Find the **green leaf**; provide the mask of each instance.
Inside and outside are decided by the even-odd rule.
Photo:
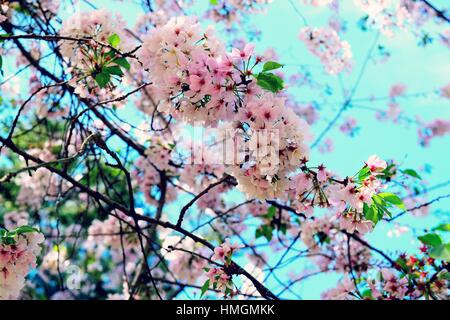
[[[255,230],[255,238],[257,239],[263,236],[262,231],[262,230],[263,229],[259,228]]]
[[[279,228],[280,232],[284,234],[285,236],[287,232],[287,224],[283,224],[285,223],[281,224]]]
[[[95,76],[95,80],[101,88],[105,88],[109,82],[110,80],[110,74],[106,72],[102,71]]]
[[[408,270],[408,267],[405,260],[400,258],[398,258],[395,262],[404,270]]]
[[[0,43],[4,42],[5,40],[6,42],[5,38],[12,35],[13,34],[9,34],[8,33],[4,34],[0,34]]]
[[[442,272],[444,273],[440,273],[438,276],[439,279],[444,279],[450,281],[450,272]]]
[[[199,297],[202,297],[206,292],[209,288],[210,282],[209,278],[203,285],[201,288],[201,296]]]
[[[405,210],[406,209],[404,205],[402,200],[396,195],[391,193],[379,193],[378,196],[382,198],[386,201],[396,206],[401,209]]]
[[[116,57],[116,52],[112,50],[109,51],[104,54],[105,57],[109,57],[111,61],[112,60]]]
[[[14,245],[16,243],[13,237],[7,236],[8,237],[4,237],[2,240],[2,242],[6,245]]]
[[[373,299],[372,294],[372,293],[371,289],[367,289],[365,290],[361,293],[361,294],[363,298],[366,298]]]
[[[126,69],[126,70],[130,70],[130,66],[131,67],[129,63],[125,58],[121,57],[122,58],[118,58],[114,60],[113,61],[113,62],[122,67]]]
[[[107,72],[108,73],[113,75],[122,76],[124,75],[120,67],[118,66],[111,66],[103,69],[103,71]]]
[[[12,231],[13,232],[19,235],[22,234],[28,233],[39,232],[39,230],[35,228],[28,226],[21,226]]]
[[[421,177],[415,170],[411,169],[406,169],[401,171],[402,173],[418,179],[421,180],[423,179]]]
[[[255,234],[257,238],[264,236],[269,242],[272,238],[273,234],[273,230],[272,226],[266,225],[262,225],[261,227],[256,230],[256,234]]]
[[[438,227],[433,228],[433,231],[450,231],[450,223],[445,223],[443,224],[436,226]]]
[[[390,217],[392,217],[392,215],[390,211],[387,208],[389,205],[383,198],[377,195],[373,195],[372,198],[373,202],[374,210],[378,211],[378,220],[380,220],[383,218],[384,214],[386,214]]]
[[[262,88],[275,93],[283,89],[284,88],[284,84],[283,80],[279,77],[272,73],[261,72],[256,76],[257,82],[258,85]]]
[[[366,166],[362,168],[359,172],[358,177],[359,181],[363,181],[371,175],[370,168]]]
[[[117,34],[113,34],[108,38],[108,42],[113,48],[117,48],[120,43],[120,38]]]
[[[430,251],[430,255],[432,258],[439,259],[443,260],[447,262],[450,262],[450,243],[446,243],[448,244],[443,244],[435,247]]]
[[[218,4],[218,0],[210,0],[210,4],[213,5],[217,5]]]
[[[372,198],[373,201],[376,206],[382,208],[388,205],[386,201],[381,197],[377,195],[373,195]]]
[[[366,219],[371,221],[376,225],[380,220],[383,216],[383,212],[381,210],[381,213],[376,205],[369,206],[365,203],[364,202],[363,208],[363,212],[364,216]]]
[[[276,211],[276,207],[272,206],[270,208],[269,206],[266,216],[269,219],[273,219],[271,218],[275,217]]]
[[[418,239],[423,243],[428,246],[434,247],[438,246],[442,244],[442,240],[440,236],[434,233],[430,233],[422,236],[419,236]]]
[[[328,237],[327,233],[320,231],[315,234],[314,233],[314,237],[317,243],[319,244],[330,243],[331,239]]]
[[[269,241],[272,239],[273,233],[273,229],[271,226],[267,225],[261,225],[255,232],[255,238],[259,238],[263,236]]]
[[[264,72],[277,69],[283,67],[284,65],[277,62],[271,61],[267,61],[263,66],[263,72]]]

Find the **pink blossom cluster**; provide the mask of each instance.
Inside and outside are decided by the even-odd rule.
[[[8,18],[7,14],[9,10],[9,8],[8,4],[4,3],[3,2],[0,6],[0,23],[1,23],[7,20]]]
[[[221,150],[215,144],[201,143],[188,139],[190,140],[182,141],[176,146],[183,150],[186,155],[184,159],[185,165],[180,174],[179,180],[183,187],[188,190],[195,193],[200,192],[223,176],[225,172],[224,160],[221,157]],[[226,185],[222,185],[209,191],[204,201],[208,202],[213,199],[210,197],[218,197],[217,190],[225,191]]]
[[[322,153],[329,153],[333,152],[335,147],[334,148],[334,143],[333,139],[329,138],[326,138],[318,147],[319,152]]]
[[[408,279],[405,277],[402,278],[395,275],[390,269],[385,268],[381,269],[382,280],[377,284],[382,288],[379,290],[375,281],[369,281],[368,283],[372,293],[372,297],[376,299],[382,297],[382,291],[386,292],[391,298],[399,299],[403,299],[408,291]]]
[[[386,111],[377,111],[375,115],[376,119],[380,121],[391,121],[395,123],[398,123],[401,118],[402,112],[402,110],[397,102],[393,101],[388,102],[388,107]]]
[[[441,137],[446,135],[450,133],[450,120],[440,119],[436,119],[431,122],[426,124],[422,127],[418,129],[418,133],[419,139],[420,144],[424,146],[428,146],[433,138],[437,137]]]
[[[366,299],[375,300],[386,299],[390,300],[409,299],[418,299],[422,297],[444,300],[448,298],[448,289],[447,270],[441,270],[439,264],[434,258],[430,257],[427,245],[420,248],[421,255],[409,255],[401,253],[390,268],[385,267],[381,267],[377,273],[371,273],[358,274],[358,280],[352,281],[346,277],[341,280],[336,287],[324,293],[322,297],[326,299]]]
[[[337,182],[333,177],[334,175],[323,166],[319,166],[318,170],[315,174],[310,171],[300,173],[292,178],[290,196],[297,211],[311,216],[315,206],[327,207],[337,211],[336,217],[340,222],[340,227],[351,233],[357,231],[363,234],[372,230],[373,226],[373,222],[364,218],[363,209],[364,204],[371,206],[373,202],[372,197],[386,187],[377,177],[387,166],[386,162],[374,155],[367,160],[365,165],[362,170],[367,170],[367,175],[361,182],[353,177],[349,177],[343,181]]]
[[[38,5],[40,10],[37,11],[38,15],[43,19],[48,20],[52,19],[53,17],[57,15],[60,8],[61,2],[60,0],[41,0]]]
[[[347,206],[347,209],[340,214],[340,227],[351,233],[357,231],[363,234],[373,230],[373,225],[372,221],[366,220],[362,212],[363,206],[366,205],[371,206],[373,203],[373,195],[374,195],[386,188],[386,187],[377,177],[387,166],[386,162],[374,155],[367,160],[366,165],[369,170],[370,174],[361,184],[356,183],[350,179],[350,181],[344,188],[333,194],[330,199],[335,205],[343,207]]]
[[[285,98],[263,90],[249,79],[252,68],[263,59],[257,56],[251,68],[253,46],[248,44],[242,49],[234,48],[230,54],[226,53],[221,42],[215,38],[210,27],[204,34],[195,18],[179,17],[170,20],[166,25],[152,31],[144,42],[140,60],[149,68],[152,80],[159,89],[155,95],[160,104],[160,110],[178,119],[192,123],[199,121],[205,126],[216,126],[219,121],[233,121],[229,128],[234,131],[232,144],[237,148],[229,151],[234,160],[230,168],[239,183],[239,188],[250,197],[271,198],[282,195],[287,188],[289,174],[296,170],[302,159],[308,158],[308,149],[304,142],[307,136],[307,124],[290,109],[286,108]],[[265,136],[261,140],[261,130]]]
[[[309,5],[317,7],[323,6],[331,4],[334,0],[303,0],[303,2],[305,5]]]
[[[349,261],[351,261],[352,270],[358,274],[360,274],[368,269],[371,256],[370,251],[360,243],[354,241],[350,242],[350,250],[348,247],[348,239],[341,231],[341,227],[337,221],[331,217],[324,216],[313,220],[307,220],[301,224],[301,238],[310,251],[312,260],[318,266],[320,270],[332,270],[344,273],[350,271]]]
[[[393,100],[397,97],[402,96],[406,93],[407,87],[405,84],[401,83],[399,83],[392,85],[392,86],[389,93],[389,98]]]
[[[214,249],[214,254],[211,258],[212,261],[217,261],[224,264],[224,267],[212,268],[206,268],[206,274],[209,280],[209,285],[218,290],[223,292],[225,296],[232,296],[236,293],[232,290],[234,286],[230,274],[228,274],[226,269],[231,265],[231,260],[233,253],[240,247],[236,245],[231,243],[227,238],[226,241],[219,246]]]
[[[28,212],[22,211],[13,211],[9,212],[6,212],[3,217],[4,225],[8,230],[23,226],[28,224],[29,216]]]
[[[212,20],[216,22],[224,22],[228,28],[233,27],[233,24],[242,23],[243,15],[250,14],[259,13],[264,11],[264,6],[272,2],[272,0],[218,0],[217,4],[211,5],[204,15],[207,18]]]
[[[228,290],[233,291],[232,290],[234,286],[230,275],[227,274],[223,268],[211,268],[207,271],[206,275],[210,281],[210,285],[212,286],[217,290],[221,291],[225,293]],[[232,291],[231,295],[234,293]]]
[[[196,282],[201,275],[203,275],[203,269],[206,265],[206,261],[197,255],[203,256],[207,255],[207,249],[198,246],[189,238],[184,239],[178,236],[165,236],[162,246],[167,253],[163,257],[168,261],[168,265],[171,272],[176,275],[178,279],[190,282]],[[190,254],[189,252],[195,253],[196,255]]]
[[[294,103],[290,96],[289,99],[286,101],[289,108],[293,109],[298,116],[303,119],[310,125],[314,124],[319,118],[320,117],[319,113],[313,104],[309,103],[305,104],[300,104],[295,102]]]
[[[93,221],[88,230],[89,235],[88,240],[96,243],[100,243],[105,246],[110,247],[117,250],[121,250],[121,242],[122,240],[125,247],[129,248],[137,246],[138,242],[137,235],[132,232],[127,233],[135,224],[132,218],[122,212],[115,211],[113,215],[109,215],[107,219],[103,221],[97,219]],[[121,232],[124,233],[121,240]]]
[[[156,88],[155,99],[161,102],[158,110],[170,114],[177,119],[182,119],[189,122],[202,122],[209,126],[217,123],[218,119],[228,120],[233,112],[231,104],[235,99],[235,83],[240,81],[240,74],[234,67],[232,61],[226,57],[223,45],[213,34],[213,29],[209,28],[203,33],[196,18],[190,17],[177,17],[171,19],[168,23],[158,28],[151,30],[145,39],[140,54],[140,58],[145,67],[149,69],[150,74]]]
[[[449,50],[450,48],[450,28],[445,30],[441,33],[441,41]]]
[[[337,286],[326,291],[321,294],[321,298],[324,300],[355,300],[356,298],[355,296],[350,293],[353,293],[356,289],[353,281],[347,277],[345,277],[340,281],[339,281]]]
[[[171,159],[171,155],[172,149],[164,140],[158,139],[153,139],[152,144],[145,151],[146,158],[160,170],[166,170],[170,168],[169,164]]]
[[[329,74],[334,75],[338,74],[344,71],[350,71],[352,67],[352,54],[350,44],[346,41],[341,40],[338,34],[335,30],[328,27],[316,28],[306,27],[301,29],[299,36],[299,39],[305,43],[312,54],[318,57]]]
[[[440,92],[441,96],[447,99],[450,99],[450,83],[446,85],[441,88],[440,87]]]
[[[387,110],[379,111],[375,112],[375,117],[380,121],[391,121],[398,124],[400,120],[403,119],[402,114],[403,112],[398,102],[397,103],[397,98],[405,95],[407,88],[406,84],[398,83],[391,86],[388,97],[389,97],[389,101]]]
[[[50,200],[55,198],[61,189],[65,190],[67,187],[67,183],[61,183],[60,179],[45,168],[38,168],[30,175],[28,172],[20,174],[17,180],[20,186],[20,190],[16,200],[18,203],[23,204],[36,209],[40,207],[45,199]],[[56,143],[48,143],[41,149],[35,148],[28,151],[28,153],[37,157],[44,161],[52,161],[56,159],[54,155],[50,150]]]
[[[60,31],[60,35],[83,39],[89,38],[104,44],[108,44],[108,39],[111,35],[116,34],[121,38],[118,48],[121,49],[126,49],[126,40],[127,36],[124,30],[125,26],[125,22],[119,14],[113,17],[111,13],[105,9],[100,9],[84,13],[77,13],[64,21]],[[74,65],[83,64],[87,62],[82,50],[75,41],[61,41],[61,53],[71,61]]]
[[[31,107],[35,106],[36,110],[36,114],[40,117],[44,118],[60,118],[68,114],[70,108],[68,105],[64,106],[56,105],[50,102],[55,96],[61,94],[61,87],[51,87],[47,89],[39,91],[34,97],[27,105],[26,111]],[[29,80],[29,90],[30,94],[37,91],[41,88],[42,84],[37,75],[33,73]]]
[[[30,268],[34,268],[36,265],[36,258],[40,251],[41,250],[40,245],[44,240],[44,236],[38,232],[16,235],[14,239],[15,243],[10,245],[0,244],[0,300],[17,299],[21,290],[25,284],[25,277],[28,273]]]
[[[230,242],[229,239],[225,239],[227,240],[219,246],[214,249],[214,254],[211,258],[211,260],[216,261],[220,261],[218,262],[223,263],[226,265],[230,263],[231,259],[231,257],[236,250],[239,249],[239,246]]]
[[[425,206],[417,208],[417,203],[426,203],[427,201],[428,200],[424,197],[420,197],[417,196],[413,197],[407,197],[404,201],[405,206],[408,211],[409,212],[414,216],[419,217],[423,217],[427,216],[430,212],[430,210],[429,206]]]
[[[341,132],[342,132],[346,135],[353,137],[356,133],[358,130],[358,124],[356,119],[352,117],[347,117],[344,122],[344,123],[341,124],[339,128]]]
[[[193,3],[184,1],[182,4],[176,0],[158,0],[154,2],[154,10],[145,13],[139,16],[134,29],[137,34],[141,35],[145,35],[148,31],[154,27],[158,27],[167,23],[172,17],[177,16],[184,15],[184,10],[190,6]]]
[[[409,0],[391,1],[393,0],[354,0],[355,5],[358,7],[368,15],[368,24],[373,26],[381,31],[384,35],[392,36],[394,29],[399,28],[403,30],[407,30],[406,27],[410,25],[417,27],[423,26],[428,21],[433,18],[435,13],[425,4],[421,1]]]
[[[300,228],[301,232],[301,239],[306,246],[311,249],[316,251],[320,250],[319,245],[316,238],[319,232],[325,236],[329,238],[333,237],[338,231],[336,222],[331,218],[333,217],[326,216],[318,218],[312,220],[308,220],[303,223]]]
[[[65,20],[60,31],[60,35],[84,40],[91,39],[88,41],[74,41],[64,40],[60,41],[60,47],[61,53],[70,63],[69,70],[72,74],[72,78],[69,83],[81,97],[85,97],[97,87],[93,74],[99,73],[99,67],[111,58],[105,54],[112,49],[107,48],[110,35],[117,35],[120,41],[116,49],[124,52],[131,49],[131,39],[125,31],[125,22],[119,14],[113,17],[111,13],[105,9],[100,9],[85,13],[78,13]]]
[[[251,197],[262,199],[269,198],[285,198],[285,193],[290,184],[290,177],[298,168],[302,162],[309,158],[309,149],[305,142],[309,138],[308,125],[304,120],[298,117],[292,109],[285,108],[285,98],[276,96],[271,93],[265,93],[260,96],[249,100],[245,108],[238,113],[240,121],[236,125],[236,145],[242,147],[238,155],[238,164],[231,169],[239,184],[238,188]]]

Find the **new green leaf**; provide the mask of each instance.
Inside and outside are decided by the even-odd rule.
[[[443,224],[436,226],[438,227],[433,228],[434,231],[450,231],[450,223],[445,223]]]
[[[95,80],[100,87],[101,88],[105,88],[109,82],[110,80],[110,74],[106,72],[102,71],[95,76]]]
[[[210,282],[209,278],[203,285],[201,288],[201,298],[204,295],[209,288]]]
[[[118,58],[113,61],[113,62],[122,67],[126,69],[126,70],[130,70],[130,66],[131,67],[129,63],[125,58],[121,57],[122,58]]]
[[[283,67],[284,65],[277,62],[271,61],[267,61],[263,66],[263,72],[264,72],[277,69]]]
[[[256,76],[257,82],[258,85],[262,88],[275,93],[283,89],[284,88],[284,84],[283,80],[279,77],[272,73],[261,72]]]
[[[380,220],[383,216],[383,212],[379,210],[379,208],[375,205],[369,206],[365,203],[364,202],[363,208],[363,212],[364,216],[366,219],[371,221],[376,225]]]
[[[386,193],[379,193],[378,196],[382,198],[387,202],[396,206],[401,209],[405,210],[406,209],[403,203],[403,202],[397,195],[390,193],[384,192]]]
[[[276,212],[276,208],[273,206],[272,206],[268,208],[268,211],[266,216],[268,219],[272,219],[275,216]]]
[[[119,76],[123,76],[124,75],[120,67],[118,66],[110,66],[112,67],[108,67],[104,68],[104,71],[109,73],[110,74]]]
[[[450,243],[446,243],[448,244],[444,244],[434,247],[430,252],[430,256],[436,259],[440,259],[446,261],[446,262],[450,262]]]
[[[120,43],[120,37],[116,34],[111,35],[108,39],[108,43],[114,48],[117,48]]]
[[[435,247],[440,245],[442,244],[442,240],[440,236],[434,233],[431,233],[421,236],[418,237],[419,240],[426,245],[431,247]]]
[[[22,226],[17,228],[12,232],[14,232],[19,235],[20,234],[31,233],[35,232],[39,232],[39,230],[35,228],[28,226]]]
[[[411,169],[406,169],[401,171],[403,172],[402,173],[418,179],[420,180],[422,179],[421,177],[415,170]]]

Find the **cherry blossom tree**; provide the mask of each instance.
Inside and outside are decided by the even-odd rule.
[[[450,253],[448,210],[433,219],[434,228],[413,228],[416,250],[407,247],[399,253],[379,246],[370,237],[380,228],[390,228],[385,239],[411,231],[402,219],[428,217],[435,203],[450,197],[444,193],[428,199],[430,191],[448,189],[449,181],[436,185],[427,184],[426,169],[411,167],[401,159],[386,159],[374,149],[370,154],[359,154],[350,147],[341,151],[360,164],[348,173],[334,170],[333,155],[337,151],[330,133],[336,127],[343,139],[357,139],[364,126],[348,109],[366,109],[381,126],[413,127],[420,148],[427,148],[437,140],[448,140],[450,120],[444,116],[430,119],[404,112],[406,102],[423,97],[448,103],[450,84],[440,84],[429,93],[409,92],[408,80],[393,84],[383,95],[357,99],[356,92],[365,77],[376,77],[365,72],[369,64],[382,64],[395,54],[379,42],[400,32],[409,33],[419,51],[434,45],[444,52],[450,48],[449,18],[445,10],[426,0],[364,0],[346,1],[358,23],[349,27],[342,0],[285,0],[302,26],[288,42],[297,42],[314,61],[314,66],[302,65],[300,70],[282,59],[284,47],[267,47],[251,18],[269,13],[276,1],[258,0],[233,1],[217,0],[201,5],[188,1],[143,1],[138,7],[139,17],[126,18],[126,2],[0,0],[0,124],[0,299],[218,299],[299,299],[297,285],[317,276],[338,274],[338,282],[329,281],[322,291],[322,299],[449,299]],[[375,37],[361,63],[347,30],[351,28]],[[330,88],[321,80],[339,81],[343,95],[343,103],[329,102]],[[329,15],[329,20],[319,25],[312,24],[308,10],[321,10]],[[318,94],[312,99],[298,97],[298,87]],[[356,83],[348,88],[342,79],[356,73]],[[340,106],[334,115],[329,103]]]

